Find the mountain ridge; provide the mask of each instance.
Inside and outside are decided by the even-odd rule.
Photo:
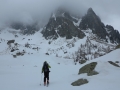
[[[79,18],[75,18],[75,16],[70,15],[70,13],[66,11],[62,10],[64,9],[60,10],[60,9],[54,13],[53,14],[49,20],[47,25],[45,27],[42,32],[44,37],[48,39],[50,39],[47,37],[53,38],[56,39],[58,38],[57,34],[55,34],[55,28],[58,32],[59,36],[63,37],[67,37],[65,38],[69,39],[73,37],[77,36],[77,37],[82,39],[84,37],[84,33],[80,30],[84,30],[91,29],[94,34],[95,34],[101,39],[106,40],[104,41],[108,42],[108,38],[109,38],[111,43],[120,43],[120,33],[115,30],[113,29],[115,28],[110,29],[110,26],[113,27],[110,25],[106,25],[106,27],[102,21],[101,23],[101,20],[95,13],[92,8],[89,8],[87,12],[88,13],[84,15],[81,19],[81,20]],[[77,33],[71,34],[70,33],[76,32],[77,28],[80,34],[81,33],[79,36]],[[80,24],[77,26],[74,24],[76,23]],[[60,28],[63,28],[61,29],[65,31],[63,33]],[[108,30],[112,32],[110,33],[106,32],[109,31]],[[62,26],[66,24],[67,24],[66,26]],[[46,33],[50,32],[49,33],[49,34]],[[54,34],[55,36],[55,38],[54,38]],[[60,35],[63,34],[65,35]],[[70,36],[65,36],[68,35]],[[61,22],[60,20],[61,18]],[[78,21],[80,20],[80,22]]]
[[[25,33],[28,35],[24,34],[20,34],[23,33],[21,30],[12,29],[8,28],[6,30],[2,30],[1,33],[1,39],[0,44],[2,48],[0,53],[3,54],[10,52],[9,53],[14,56],[20,56],[26,54],[31,54],[31,51],[35,53],[40,52],[38,51],[42,52],[47,55],[51,55],[57,57],[69,59],[73,59],[75,62],[84,63],[89,60],[91,60],[107,54],[108,53],[114,50],[119,43],[119,36],[120,38],[119,32],[112,27],[113,26],[107,25],[105,26],[101,21],[99,17],[96,15],[92,9],[93,8],[89,8],[87,13],[82,19],[80,18],[75,17],[68,12],[68,13],[63,10],[59,12],[58,11],[56,12],[60,14],[58,15],[57,16],[54,12],[51,16],[47,25],[43,28],[37,31],[35,31],[31,29],[25,30]],[[15,43],[6,44],[9,41],[14,39]],[[93,19],[97,19],[91,23],[90,20],[95,20]],[[98,26],[93,26],[97,23]],[[101,27],[99,30],[96,28]],[[33,32],[31,34],[31,30],[35,32]],[[10,37],[5,37],[5,36],[9,36]],[[33,25],[33,27],[31,26],[33,29],[34,27]],[[28,33],[27,32],[29,31],[30,33]],[[83,30],[82,28],[83,25]],[[21,48],[23,49],[18,49]]]
[[[120,42],[120,34],[117,29],[116,31],[111,25],[107,25],[105,26],[103,22],[101,20],[99,16],[94,12],[92,8],[90,8],[88,9],[86,14],[82,17],[78,15],[72,14],[66,9],[62,8],[58,8],[55,12],[53,12],[51,16],[48,21],[48,22],[43,28],[42,32],[43,36],[47,39],[57,39],[59,37],[66,37],[66,39],[70,39],[74,37],[77,37],[81,39],[85,37],[85,33],[80,30],[84,30],[91,29],[92,31],[92,33],[96,34],[99,38],[104,40],[104,41],[108,42],[108,38],[109,38],[111,43],[114,43],[119,44]],[[21,30],[24,35],[28,35],[33,34],[38,31],[39,31],[40,26],[38,22],[30,24],[30,25],[25,24],[18,22],[13,22],[10,26],[9,24],[10,28],[12,28],[17,30]]]

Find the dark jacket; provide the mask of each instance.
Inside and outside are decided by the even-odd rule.
[[[44,70],[44,65],[47,64],[48,68],[48,72],[50,72],[49,69],[50,68],[52,67],[46,62],[44,62],[42,69],[42,73],[43,73],[45,69]]]

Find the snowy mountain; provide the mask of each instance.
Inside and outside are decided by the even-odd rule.
[[[93,10],[91,9],[93,8],[89,8],[86,15],[83,17],[82,18],[80,25],[79,24],[80,29],[85,30],[89,29],[88,28],[92,30],[93,33],[97,35],[100,39],[106,40],[107,43],[108,41],[108,37],[110,41],[112,43],[120,43],[120,35],[118,31],[116,30],[114,30],[114,28],[112,26],[108,25],[105,26],[104,24],[99,17],[100,16],[97,16]]]
[[[39,24],[27,25],[20,23],[13,23],[9,28],[5,28],[0,30],[0,90],[31,90],[48,89],[43,86],[43,74],[41,74],[41,69],[44,61],[47,61],[51,65],[50,82],[49,90],[54,90],[52,89],[61,90],[76,90],[81,89],[90,90],[88,89],[97,90],[114,90],[112,89],[119,90],[120,88],[119,84],[120,82],[119,78],[120,70],[120,63],[119,56],[120,50],[118,45],[120,44],[120,36],[119,32],[109,25],[104,25],[94,11],[90,8],[88,10],[86,15],[81,18],[75,16],[69,12],[59,9],[54,12],[51,16],[46,26],[42,28],[38,29]],[[74,87],[80,83],[84,84],[79,80],[87,81],[87,84],[81,85],[78,87]],[[87,68],[85,67],[85,71],[81,71],[84,66],[90,66]],[[90,63],[96,63],[95,67],[93,67]],[[116,45],[117,47],[119,49],[116,49]],[[88,76],[91,75],[93,76]]]
[[[95,13],[92,9],[93,8],[89,8],[86,15],[85,14],[82,18],[78,17],[77,17],[73,14],[72,14],[66,10],[60,9],[59,9],[51,15],[51,19],[50,17],[48,24],[43,28],[42,32],[43,36],[47,39],[57,39],[59,37],[65,37],[66,39],[70,39],[74,37],[76,37],[81,38],[81,39],[85,37],[85,33],[81,30],[86,30],[91,29],[93,34],[94,34],[100,39],[105,41],[106,42],[110,41],[112,43],[120,43],[120,36],[119,32],[112,27],[113,26],[107,25],[105,26],[104,24],[99,17]]]
[[[66,10],[60,8],[54,12],[51,16],[49,20],[47,25],[39,30],[37,28],[37,24],[31,25],[26,25],[19,23],[13,23],[11,27],[10,28],[2,29],[0,33],[0,43],[1,49],[0,53],[1,55],[10,54],[14,57],[26,55],[24,54],[33,54],[42,52],[44,54],[61,58],[73,59],[75,63],[78,62],[82,64],[88,61],[99,57],[105,55],[110,52],[114,50],[119,43],[120,39],[120,35],[118,31],[113,28],[112,26],[108,25],[105,26],[101,21],[100,19],[91,8],[89,8],[86,15],[81,18],[72,14]]]
[[[77,23],[78,21],[78,19],[76,19],[73,17],[67,12],[63,10],[59,9],[58,9],[55,13],[54,12],[49,20],[48,24],[43,28],[42,32],[43,36],[47,39],[57,39],[59,37],[65,37],[67,39],[72,39],[73,37],[77,37],[82,39],[85,35],[82,31],[77,28],[74,23]]]

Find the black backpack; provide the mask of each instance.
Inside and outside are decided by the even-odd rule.
[[[47,62],[44,62],[43,68],[44,72],[49,72],[49,68]]]

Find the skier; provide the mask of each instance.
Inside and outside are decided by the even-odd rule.
[[[46,60],[43,64],[42,70],[42,74],[44,71],[44,87],[46,84],[46,78],[47,80],[47,86],[49,83],[49,71],[50,73],[49,68],[51,68],[51,67],[47,62]]]

